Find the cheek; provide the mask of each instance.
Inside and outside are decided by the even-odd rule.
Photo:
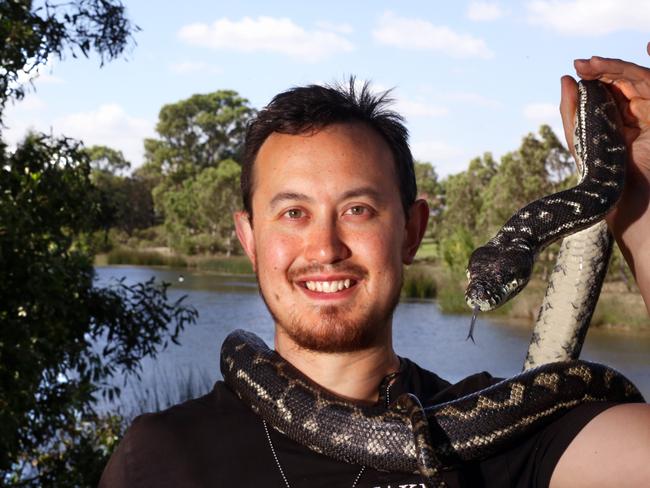
[[[387,229],[396,229],[388,225],[381,227],[380,231],[357,235],[353,241],[356,249],[353,249],[353,254],[371,266],[377,274],[389,274],[395,266],[401,266],[401,241],[399,232],[388,232]]]
[[[258,249],[258,260],[263,264],[261,269],[271,270],[274,272],[286,272],[298,254],[301,247],[301,240],[284,234],[272,233],[265,234],[260,233],[267,236],[264,240],[258,241],[261,245]]]

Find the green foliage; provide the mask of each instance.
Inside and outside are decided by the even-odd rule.
[[[104,415],[90,414],[83,419],[79,419],[59,430],[55,444],[50,449],[44,450],[26,466],[23,472],[16,470],[5,480],[8,485],[28,486],[79,487],[96,487],[105,466],[124,433],[125,429],[125,423],[123,418],[117,415]]]
[[[402,289],[402,296],[408,298],[415,298],[420,299],[431,298],[435,298],[437,294],[437,284],[431,268],[426,266],[413,265],[406,268],[404,276],[404,281]]]
[[[85,151],[90,161],[91,167],[99,173],[105,173],[115,175],[128,170],[131,166],[130,162],[126,160],[122,152],[106,146],[99,145],[95,145],[85,149]]]
[[[457,280],[449,280],[440,286],[440,289],[437,298],[437,303],[441,312],[451,314],[466,314],[471,313],[471,310],[469,309],[464,297],[464,287],[460,285],[461,281],[460,275]]]
[[[206,168],[194,178],[186,179],[177,190],[170,189],[157,196],[165,213],[165,227],[168,233],[172,247],[184,253],[192,254],[206,252],[214,253],[221,251],[230,255],[235,251],[236,239],[232,214],[241,207],[241,200],[239,185],[240,166],[231,159],[223,160],[217,167]]]
[[[188,267],[188,261],[182,257],[177,255],[166,255],[153,251],[148,251],[136,250],[119,247],[110,251],[106,257],[106,264],[111,265],[126,264],[140,266],[159,266]]]
[[[20,73],[34,74],[38,66],[45,64],[50,56],[62,57],[67,50],[75,57],[79,51],[86,57],[92,50],[98,54],[102,63],[115,58],[121,54],[131,41],[131,33],[139,28],[132,26],[125,16],[124,7],[119,0],[76,0],[54,4],[47,2],[37,2],[37,8],[31,0],[2,0],[0,4],[0,67],[0,113],[9,97],[22,98],[25,92],[25,87],[17,83]]]
[[[414,165],[416,180],[418,191],[418,198],[422,198],[426,200],[429,206],[430,213],[429,226],[429,234],[435,234],[440,223],[440,218],[443,210],[444,198],[442,186],[438,180],[438,176],[435,170],[431,164],[422,162],[415,161]]]
[[[31,135],[13,152],[0,151],[0,276],[0,374],[0,484],[15,478],[35,478],[34,484],[73,475],[63,471],[47,471],[65,465],[54,463],[55,453],[84,447],[84,432],[77,434],[76,426],[94,422],[93,406],[97,394],[112,399],[120,391],[110,380],[116,375],[127,377],[138,373],[141,358],[155,356],[157,351],[176,339],[185,325],[195,320],[196,312],[178,301],[168,304],[165,286],[151,282],[129,285],[119,281],[106,289],[93,286],[92,256],[74,244],[80,233],[94,231],[100,223],[101,205],[97,189],[91,184],[89,160],[76,141]],[[82,459],[77,453],[68,459]],[[51,459],[40,465],[40,459]]]
[[[102,202],[103,220],[105,232],[110,228],[116,228],[124,231],[130,236],[135,230],[150,227],[154,224],[155,217],[152,193],[152,181],[139,175],[129,176],[122,176],[121,173],[130,168],[130,162],[126,160],[121,152],[105,146],[93,146],[84,150],[91,163],[91,181],[98,190]]]
[[[440,246],[442,250],[442,254],[443,262],[452,270],[456,272],[464,271],[467,265],[470,256],[473,250],[477,247],[477,243],[468,229],[461,227],[455,227],[450,234],[441,239]]]
[[[486,153],[481,157],[473,159],[470,163],[467,171],[449,177],[443,182],[445,197],[445,208],[441,218],[440,233],[441,237],[455,234],[457,228],[461,228],[475,236],[479,231],[480,212],[484,206],[484,195],[487,187],[497,171],[497,165],[490,153]]]
[[[254,110],[249,107],[249,102],[231,90],[221,90],[213,93],[194,95],[188,99],[163,106],[159,114],[159,120],[156,127],[159,139],[145,139],[145,162],[140,172],[156,179],[158,184],[173,190],[186,179],[195,177],[204,169],[217,166],[222,160],[239,157],[248,120],[254,115]]]
[[[220,257],[216,256],[209,257],[199,257],[191,261],[190,265],[199,269],[212,271],[224,274],[251,275],[254,273],[250,262],[247,257],[243,256]]]
[[[566,177],[570,175],[571,167],[570,156],[549,127],[543,124],[539,131],[540,137],[530,134],[525,136],[519,149],[504,155],[496,173],[491,180],[485,193],[484,205],[481,214],[481,220],[485,227],[492,233],[496,230],[518,209],[543,195],[553,193],[559,190]]]

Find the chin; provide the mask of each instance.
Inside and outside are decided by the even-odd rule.
[[[381,317],[352,317],[346,316],[336,307],[322,307],[315,318],[301,317],[294,315],[290,316],[286,322],[276,321],[276,323],[296,345],[303,349],[328,353],[334,353],[353,352],[368,349],[382,342],[390,333],[389,329],[392,316],[392,310],[389,316]]]

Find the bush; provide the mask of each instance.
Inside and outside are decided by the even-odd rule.
[[[404,281],[402,291],[402,296],[408,298],[416,298],[420,299],[431,298],[435,298],[437,294],[437,284],[430,267],[414,265],[406,269],[404,277]]]

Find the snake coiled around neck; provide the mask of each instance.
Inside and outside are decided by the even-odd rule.
[[[384,470],[420,473],[430,486],[444,486],[440,470],[459,463],[488,457],[508,448],[579,404],[592,401],[643,402],[643,397],[632,383],[619,373],[607,366],[576,360],[545,364],[453,401],[436,405],[408,394],[401,395],[387,407],[382,402],[370,406],[339,398],[323,389],[302,374],[253,334],[239,330],[229,335],[222,346],[221,367],[224,379],[240,398],[277,430],[313,450],[344,461]],[[488,243],[473,254],[468,271],[471,281],[465,296],[470,306],[484,310],[491,309],[518,293],[527,283],[536,254],[556,239],[588,227],[601,220],[618,199],[623,188],[626,148],[618,127],[616,106],[607,89],[598,82],[580,82],[575,142],[580,176],[580,183],[572,189],[542,198],[518,211]]]

